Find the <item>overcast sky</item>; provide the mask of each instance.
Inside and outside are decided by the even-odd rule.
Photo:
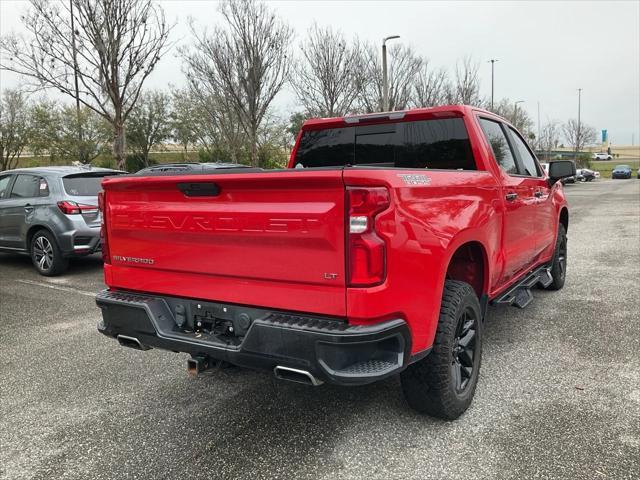
[[[615,145],[629,144],[634,133],[636,145],[640,140],[640,1],[494,2],[304,1],[268,1],[277,13],[294,27],[297,33],[296,42],[303,38],[313,22],[342,30],[346,35],[380,43],[383,36],[401,34],[400,41],[410,45],[435,65],[453,71],[457,59],[470,54],[480,65],[482,95],[490,96],[490,58],[500,59],[496,65],[495,97],[525,101],[521,104],[535,121],[539,101],[543,125],[547,119],[563,121],[577,117],[577,89],[582,88],[582,120],[598,130],[608,129],[610,139]],[[178,45],[191,42],[187,19],[192,16],[201,26],[211,26],[221,21],[215,0],[161,0],[167,19],[177,22],[172,38]],[[184,82],[179,59],[171,51],[160,63],[148,82],[149,87],[165,88],[170,84],[181,86]],[[0,0],[0,33],[5,34],[13,30],[21,31],[19,15],[28,8],[28,2],[21,0]],[[296,109],[295,97],[288,90],[277,98],[276,107],[283,116]],[[19,79],[3,70],[0,74],[1,88],[16,86]]]

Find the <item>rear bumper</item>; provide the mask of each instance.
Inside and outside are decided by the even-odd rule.
[[[307,371],[320,380],[335,384],[348,385],[366,384],[385,378],[402,370],[410,361],[409,354],[411,347],[409,330],[403,319],[396,319],[369,326],[350,325],[340,320],[209,302],[198,302],[188,299],[105,290],[97,295],[96,300],[104,318],[97,324],[100,332],[112,338],[124,337],[128,340],[135,339],[142,349],[157,348],[225,361],[243,367],[273,370],[277,366],[292,368]],[[185,327],[185,317],[192,317],[196,308],[218,313],[236,326],[236,320],[245,314],[252,319],[242,337],[227,337],[205,333],[196,333]],[[235,331],[241,331],[242,327],[238,325]],[[183,328],[177,326],[182,322]]]
[[[58,236],[59,243],[64,256],[67,257],[86,255],[94,253],[100,250],[101,245],[100,238],[100,228],[95,228],[86,227],[82,228],[79,228],[65,232]]]

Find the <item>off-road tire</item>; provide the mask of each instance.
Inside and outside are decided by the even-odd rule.
[[[563,224],[559,224],[555,249],[550,271],[553,281],[545,288],[549,290],[558,290],[562,289],[565,283],[567,264],[567,239],[566,230]]]
[[[456,419],[465,412],[471,403],[475,392],[480,369],[482,345],[482,311],[476,293],[470,285],[462,281],[448,280],[445,283],[438,325],[432,350],[428,356],[409,366],[401,374],[401,384],[406,399],[411,408],[421,413],[425,413],[431,416],[449,420]],[[455,363],[455,354],[459,339],[458,335],[460,323],[467,312],[472,312],[475,317],[475,340],[471,376],[467,380],[466,386],[461,390],[456,390]]]
[[[40,274],[44,276],[54,276],[62,274],[68,267],[68,259],[64,258],[55,238],[47,229],[41,229],[34,234],[31,240],[30,247],[30,254],[33,265]]]

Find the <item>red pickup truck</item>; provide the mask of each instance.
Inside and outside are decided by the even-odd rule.
[[[271,171],[247,168],[173,170],[106,178],[102,185],[104,277],[108,288],[96,297],[103,316],[98,330],[125,346],[145,350],[153,347],[191,354],[187,368],[194,374],[219,362],[271,370],[281,379],[316,385],[326,382],[344,385],[366,384],[400,373],[403,391],[411,408],[450,420],[462,414],[472,401],[480,368],[483,322],[489,302],[527,306],[534,285],[560,290],[565,282],[569,212],[560,179],[575,174],[573,162],[552,162],[547,176],[521,135],[509,123],[489,112],[462,105],[434,108],[306,121],[299,135],[287,169]]]

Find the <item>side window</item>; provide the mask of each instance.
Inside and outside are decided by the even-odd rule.
[[[39,188],[40,178],[32,175],[18,175],[14,183],[11,193],[11,198],[31,198],[39,196]]]
[[[42,177],[39,177],[38,188],[40,197],[45,197],[49,196],[49,192],[50,194],[48,183],[46,179]]]
[[[506,137],[500,123],[480,117],[479,122],[484,134],[492,149],[495,159],[503,170],[509,174],[518,174],[517,166]]]
[[[0,199],[6,198],[8,195],[8,188],[11,181],[12,176],[10,175],[5,175],[0,177]]]
[[[523,175],[539,177],[541,175],[539,171],[534,158],[524,141],[514,129],[510,128],[511,136],[515,148],[524,168]]]

